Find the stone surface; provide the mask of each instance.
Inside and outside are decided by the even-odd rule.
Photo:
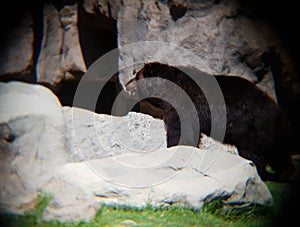
[[[162,148],[166,148],[166,134],[163,121],[155,119],[150,116],[132,112],[128,115],[124,117],[116,117],[108,115],[97,114],[83,109],[72,107],[63,107],[64,116],[66,124],[68,150],[72,156],[71,161],[79,161],[114,156],[130,152],[141,153],[148,152]]]
[[[0,79],[11,79],[32,80],[33,54],[33,48],[34,36],[32,26],[33,22],[30,14],[26,14],[22,19],[22,23],[10,30],[8,36],[1,45],[2,48],[0,52]]]
[[[37,82],[45,84],[56,91],[58,88],[57,86],[64,80],[80,79],[82,75],[86,72],[86,68],[81,51],[79,40],[79,37],[77,25],[77,4],[67,5],[59,11],[51,4],[44,5],[44,27],[42,44],[37,66]]]
[[[62,65],[61,66],[62,61],[63,35],[63,31],[60,19],[59,13],[55,7],[51,4],[45,4],[43,12],[44,17],[43,26],[44,30],[43,31],[43,37],[40,54],[38,59],[37,68],[37,82],[45,84],[54,88],[58,84],[63,80],[64,76]]]
[[[82,189],[79,199],[93,195],[95,200],[102,204],[115,205],[127,205],[139,207],[143,207],[149,204],[156,206],[182,205],[196,209],[200,209],[204,203],[217,198],[224,198],[225,202],[232,205],[258,204],[267,205],[272,202],[272,197],[266,186],[261,180],[256,171],[255,167],[251,162],[231,153],[227,152],[222,148],[218,150],[202,150],[190,147],[179,146],[143,154],[127,154],[113,158],[98,159],[77,163],[69,163],[62,166],[59,171],[56,182],[66,182]],[[73,200],[74,213],[75,211],[75,199],[71,195],[67,196],[66,191],[62,191],[54,196],[59,198],[61,204],[71,204]]]
[[[194,66],[205,72],[213,74],[236,75],[243,77],[253,82],[255,82],[275,100],[274,83],[269,69],[267,63],[262,58],[263,54],[269,52],[271,47],[277,49],[282,55],[286,56],[286,52],[276,32],[272,30],[270,26],[263,22],[249,18],[235,1],[171,1],[134,1],[125,0],[118,16],[118,33],[119,31],[118,43],[119,47],[138,42],[149,41],[141,45],[133,46],[127,49],[120,49],[120,68],[127,67],[127,69],[122,71],[119,75],[120,80],[123,86],[134,76],[134,73],[140,70],[144,62],[158,61],[175,66]],[[187,11],[174,19],[174,12],[170,9],[182,7]],[[295,73],[285,73],[284,77],[292,78],[294,82],[296,77]],[[150,41],[158,41],[171,44],[171,46],[157,43],[154,45]],[[286,63],[283,68],[290,68]],[[178,50],[184,47],[187,51]]]
[[[88,188],[84,188],[85,186],[89,186],[91,185],[79,184],[75,184],[73,179],[79,179],[74,171],[74,175],[67,179],[67,178],[62,179],[62,178],[56,176],[49,181],[47,185],[43,188],[43,192],[49,193],[53,196],[46,210],[43,215],[43,220],[57,220],[65,222],[68,221],[93,220],[94,217],[97,211],[100,207],[100,204],[96,201],[95,196],[91,193],[87,192]],[[63,170],[60,167],[59,171]],[[85,179],[85,181],[89,180],[91,179]]]
[[[217,150],[221,148],[219,147],[223,147],[224,150],[233,154],[239,154],[237,148],[233,145],[226,144],[222,144],[222,143],[211,138],[202,133],[201,135],[201,139],[199,144],[198,145],[199,148],[205,150]]]
[[[122,0],[112,0],[114,1],[108,0],[84,0],[83,2],[83,6],[85,11],[90,14],[95,14],[99,13],[106,16],[106,17],[110,17],[116,20],[117,20],[119,11],[122,6]]]
[[[28,208],[27,205],[35,198],[37,194],[49,180],[55,175],[57,168],[66,162],[68,153],[65,144],[65,124],[60,104],[58,100],[49,89],[39,85],[33,85],[20,82],[10,82],[8,83],[0,83],[0,153],[1,157],[0,162],[1,173],[0,180],[0,199],[1,201],[0,210],[10,212],[23,213]]]
[[[60,17],[63,28],[64,33],[63,40],[63,60],[61,64],[63,65],[65,76],[64,80],[76,80],[80,79],[82,75],[86,72],[86,68],[81,50],[79,39],[78,26],[78,18],[77,3],[72,5],[66,5],[60,12]]]

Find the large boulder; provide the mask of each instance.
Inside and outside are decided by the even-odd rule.
[[[11,211],[19,213],[23,213],[28,207],[26,206],[35,198],[37,194],[43,187],[56,173],[59,166],[66,163],[68,154],[66,149],[65,132],[65,124],[60,104],[58,100],[49,89],[39,85],[33,85],[20,82],[11,82],[7,83],[0,83],[0,104],[1,108],[0,113],[0,166],[1,170],[0,187],[1,211]]]
[[[218,149],[210,150],[202,150],[191,147],[180,146],[167,149],[163,149],[144,154],[127,154],[112,158],[97,159],[76,163],[67,163],[60,168],[57,177],[46,187],[53,191],[53,184],[57,188],[67,188],[67,190],[61,190],[55,194],[54,198],[47,208],[43,219],[58,219],[66,221],[79,218],[81,213],[88,218],[96,206],[95,201],[101,204],[134,206],[140,208],[149,205],[166,207],[176,205],[199,209],[206,203],[216,199],[222,199],[229,205],[236,205],[240,206],[252,204],[269,205],[272,201],[272,197],[268,189],[258,175],[253,163],[229,152],[220,145]],[[82,208],[81,204],[85,204],[85,209]],[[89,201],[89,206],[83,201]]]
[[[91,219],[95,214],[99,205],[92,193],[87,195],[80,185],[68,184],[65,178],[62,182],[57,175],[60,168],[68,162],[72,162],[114,156],[131,152],[150,152],[154,149],[166,148],[166,135],[163,122],[138,113],[132,113],[124,117],[114,117],[106,115],[100,115],[83,109],[66,107],[62,108],[56,96],[48,89],[43,86],[17,82],[0,83],[0,103],[1,107],[0,116],[0,166],[1,170],[0,187],[1,212],[23,213],[30,209],[32,202],[39,192],[52,194],[55,207],[47,211],[48,217],[63,220]],[[64,202],[59,202],[60,197]]]
[[[121,117],[99,114],[83,109],[72,107],[63,107],[63,111],[66,124],[66,132],[68,149],[72,157],[70,161],[80,161],[93,159],[110,157],[132,152],[139,153],[143,153],[167,147],[166,140],[166,133],[163,121],[154,118],[140,113],[130,112],[127,116]]]

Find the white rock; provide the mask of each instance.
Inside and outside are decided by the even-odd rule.
[[[9,83],[0,83],[0,149],[1,153],[0,166],[1,170],[0,189],[1,206],[0,210],[21,213],[26,210],[26,204],[30,203],[35,197],[38,191],[55,175],[57,168],[66,162],[68,155],[65,144],[65,125],[61,108],[60,103],[50,90],[40,85],[34,85],[18,82],[11,82]]]
[[[144,154],[128,154],[112,158],[98,159],[77,163],[70,163],[66,164],[60,168],[57,178],[57,182],[66,182],[80,188],[82,192],[81,197],[88,197],[93,195],[95,200],[101,203],[109,205],[128,205],[132,206],[143,207],[149,204],[156,206],[162,205],[167,206],[174,204],[200,209],[204,203],[220,197],[226,199],[226,203],[239,204],[259,204],[266,205],[272,202],[272,197],[266,186],[257,174],[255,167],[251,162],[233,154],[227,152],[223,149],[217,150],[202,150],[190,147],[180,146]],[[66,195],[67,191],[62,191],[53,198],[59,199],[60,203],[69,203],[75,199],[68,196],[59,196]]]
[[[238,155],[239,154],[237,148],[233,145],[226,144],[222,144],[221,142],[215,140],[210,137],[206,136],[205,134],[201,134],[201,139],[199,144],[198,145],[199,148],[205,150],[216,150],[223,149],[230,153]]]
[[[75,184],[71,179],[78,178],[74,175],[67,179],[54,178],[50,180],[48,184],[44,187],[43,192],[51,193],[53,197],[48,206],[43,216],[43,220],[59,220],[64,222],[68,221],[81,220],[92,220],[100,206],[100,205],[95,199],[92,193],[87,193],[85,188],[82,188],[82,184]]]
[[[34,115],[44,115],[53,119],[61,119],[62,116],[61,105],[58,99],[50,90],[43,86],[39,85],[34,85],[21,82],[9,82],[7,83],[0,83],[0,102],[1,106],[0,113],[0,121],[1,123],[10,121],[23,116]]]
[[[71,161],[81,161],[85,159],[90,159],[101,158],[123,154],[130,152],[141,153],[150,152],[154,150],[167,147],[166,142],[166,133],[163,121],[155,119],[150,116],[138,113],[130,112],[126,117],[116,117],[108,115],[98,114],[83,109],[72,107],[74,108],[63,107],[64,116],[67,127],[67,136],[68,146],[72,157]]]

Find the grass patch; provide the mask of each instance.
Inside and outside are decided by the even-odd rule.
[[[48,194],[39,194],[36,199],[35,199],[33,203],[34,203],[34,209],[27,212],[26,211],[27,216],[32,216],[39,224],[42,220],[42,216],[44,212],[52,198],[52,196]]]
[[[42,223],[42,216],[52,197],[51,195],[45,194],[39,194],[32,203],[31,206],[32,204],[33,209],[28,211],[25,215],[0,215],[0,226],[23,226],[27,227],[32,226],[40,226],[38,225]]]
[[[80,222],[62,223],[55,221],[48,222],[42,221],[42,215],[52,197],[48,195],[39,195],[34,202],[34,209],[22,216],[0,215],[0,226],[34,226],[38,227],[57,226],[70,226],[85,227],[108,226],[201,226],[271,226],[275,223],[277,215],[280,214],[281,207],[285,202],[287,197],[292,191],[291,185],[285,184],[280,184],[272,182],[266,182],[267,185],[274,198],[274,205],[270,207],[254,206],[247,206],[235,208],[230,207],[221,199],[213,201],[205,205],[201,211],[197,211],[182,207],[171,207],[167,208],[147,206],[142,209],[124,206],[102,206],[98,211],[93,221],[89,222]]]

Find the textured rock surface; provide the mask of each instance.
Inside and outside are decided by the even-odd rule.
[[[56,182],[67,182],[75,187],[70,188],[75,188],[80,187],[81,191],[80,198],[94,196],[95,200],[101,203],[112,205],[121,204],[141,207],[151,204],[155,206],[183,205],[197,209],[201,208],[205,202],[208,202],[216,198],[224,198],[228,204],[236,204],[243,205],[251,203],[266,205],[272,201],[272,197],[265,185],[258,176],[255,168],[252,163],[236,155],[228,153],[221,146],[219,150],[201,150],[196,148],[180,146],[144,154],[129,154],[111,158],[91,160],[87,162],[75,163],[69,163],[62,166],[56,179]],[[68,196],[61,196],[66,195],[66,191],[62,191],[56,195],[59,199],[61,204],[73,204],[75,213],[75,199]],[[51,207],[47,208],[46,215],[48,211]]]
[[[74,172],[74,175],[68,178],[63,178],[59,177],[61,173],[63,167],[60,167],[58,171],[59,171],[59,175],[51,179],[43,189],[43,192],[49,193],[53,196],[46,210],[43,215],[43,220],[53,220],[68,221],[93,220],[96,213],[100,206],[100,205],[96,200],[94,195],[89,192],[89,188],[84,188],[92,186],[86,184],[85,181],[91,182],[93,179],[79,179],[76,172]],[[79,180],[83,180],[83,182],[76,184],[73,179]]]
[[[59,14],[56,8],[51,4],[46,4],[43,11],[44,16],[43,29],[44,27],[42,44],[37,66],[37,81],[49,85],[54,86],[62,81],[64,76],[62,66],[61,64],[62,60],[62,54],[61,56],[63,45],[63,30],[61,25],[60,18]]]
[[[66,107],[62,109],[58,100],[49,89],[39,85],[33,85],[20,82],[12,82],[8,83],[0,83],[0,102],[1,106],[0,117],[0,164],[1,170],[0,187],[1,212],[23,213],[29,209],[32,201],[40,191],[52,194],[53,198],[45,214],[45,219],[58,219],[64,221],[69,220],[92,219],[99,206],[92,193],[87,194],[85,188],[75,184],[71,179],[61,179],[56,177],[56,173],[67,160],[76,161],[82,159],[75,148],[80,148],[86,159],[104,157],[132,152],[150,152],[156,148],[166,148],[166,143],[164,126],[162,121],[153,119],[152,117],[136,113],[131,113],[125,117],[113,117],[106,115],[100,115],[81,109]]]
[[[27,210],[27,206],[35,197],[38,191],[55,175],[57,168],[67,161],[67,152],[65,144],[65,124],[62,113],[60,103],[50,90],[39,85],[32,85],[19,82],[11,82],[9,83],[0,83],[0,153],[1,157],[0,162],[1,173],[0,182],[0,197],[1,201],[0,210],[21,213]]]
[[[34,38],[32,26],[33,22],[30,14],[26,14],[22,19],[22,23],[19,24],[11,30],[7,38],[1,45],[2,48],[0,52],[0,79],[21,79],[32,80],[33,54],[33,46]]]
[[[60,12],[51,4],[44,5],[44,27],[42,45],[37,65],[37,82],[45,84],[55,90],[57,85],[65,79],[75,79],[78,74],[81,76],[86,70],[80,47],[77,23],[77,4],[65,6]]]
[[[219,150],[221,146],[222,148],[228,152],[229,152],[233,154],[237,154],[238,156],[238,151],[236,147],[232,145],[224,144],[220,143],[220,142],[213,139],[209,137],[204,134],[201,134],[201,139],[199,144],[198,145],[199,148],[205,150]]]
[[[79,41],[78,28],[77,26],[78,22],[78,17],[77,4],[72,5],[66,5],[60,12],[60,18],[64,33],[63,40],[63,58],[62,65],[64,69],[64,80],[76,80],[80,79],[82,74],[86,71],[86,67],[83,58]]]
[[[108,115],[96,114],[90,111],[77,108],[64,107],[63,109],[67,130],[67,138],[69,150],[72,155],[71,161],[78,161],[114,156],[131,152],[142,153],[151,151],[162,148],[166,148],[166,134],[163,121],[155,119],[150,116],[132,112],[128,115],[124,117],[116,117]]]
[[[110,17],[116,20],[117,18],[118,20],[118,15],[119,11],[123,4],[121,0],[116,0],[112,1],[108,0],[85,0],[83,3],[84,10],[89,13],[91,14],[95,14],[99,13],[106,16],[106,17]]]
[[[145,41],[160,41],[174,44],[187,49],[192,53],[182,56],[183,60],[177,57],[182,53],[178,52],[168,55],[166,49],[147,45],[126,51],[120,51],[120,67],[129,66],[126,70],[120,73],[120,81],[124,85],[134,73],[140,69],[142,63],[164,58],[162,62],[170,62],[174,65],[186,65],[191,64],[207,72],[211,73],[241,76],[255,82],[274,99],[274,84],[268,60],[264,57],[270,53],[270,49],[274,49],[279,53],[281,62],[279,68],[282,73],[275,76],[277,85],[276,90],[281,99],[281,103],[285,105],[293,105],[300,93],[300,82],[295,71],[295,64],[292,60],[289,52],[285,48],[276,32],[266,23],[258,17],[250,15],[255,13],[235,1],[228,0],[220,1],[184,1],[180,0],[168,1],[151,1],[92,0],[85,0],[79,5],[89,16],[96,15],[97,22],[88,19],[82,26],[96,31],[90,34],[99,34],[99,25],[103,29],[100,33],[107,31],[118,33],[118,43],[120,47],[130,43]],[[107,47],[107,42],[102,40],[104,47],[100,44],[88,54],[94,57],[87,56],[84,63],[78,35],[78,5],[76,0],[45,5],[32,11],[27,9],[23,12],[25,16],[9,33],[2,44],[0,60],[0,80],[23,80],[45,84],[55,91],[59,91],[61,84],[64,80],[78,80],[86,70],[85,64],[89,66],[99,57],[111,49]],[[196,65],[189,60],[195,53],[200,59]],[[94,37],[87,35],[83,42],[97,42]],[[45,29],[39,35],[38,27]],[[115,25],[116,19],[118,23],[118,31],[116,31]],[[130,65],[139,61],[137,65]],[[107,36],[114,40],[113,36]]]
[[[271,47],[275,47],[279,49],[282,55],[285,55],[285,51],[282,47],[279,38],[270,26],[260,21],[256,21],[252,20],[243,14],[243,11],[235,1],[172,1],[172,4],[167,1],[123,1],[124,5],[119,14],[118,26],[119,36],[118,41],[120,47],[132,43],[144,41],[159,41],[174,44],[173,48],[173,52],[167,47],[161,45],[153,46],[151,43],[120,51],[120,67],[127,66],[127,70],[119,74],[120,80],[123,85],[132,77],[134,73],[140,69],[143,62],[157,61],[169,63],[175,66],[180,65],[193,65],[203,71],[214,74],[234,75],[238,75],[258,84],[264,90],[275,99],[274,84],[270,70],[266,65],[262,58],[263,54],[269,52]],[[173,8],[183,7],[186,11],[181,14],[174,15]],[[175,52],[177,46],[185,48],[190,52],[185,53],[181,51]],[[197,65],[190,59],[195,58],[194,54],[198,56]],[[291,77],[291,73],[285,73],[289,78],[294,77],[293,81],[295,81],[295,74]]]

